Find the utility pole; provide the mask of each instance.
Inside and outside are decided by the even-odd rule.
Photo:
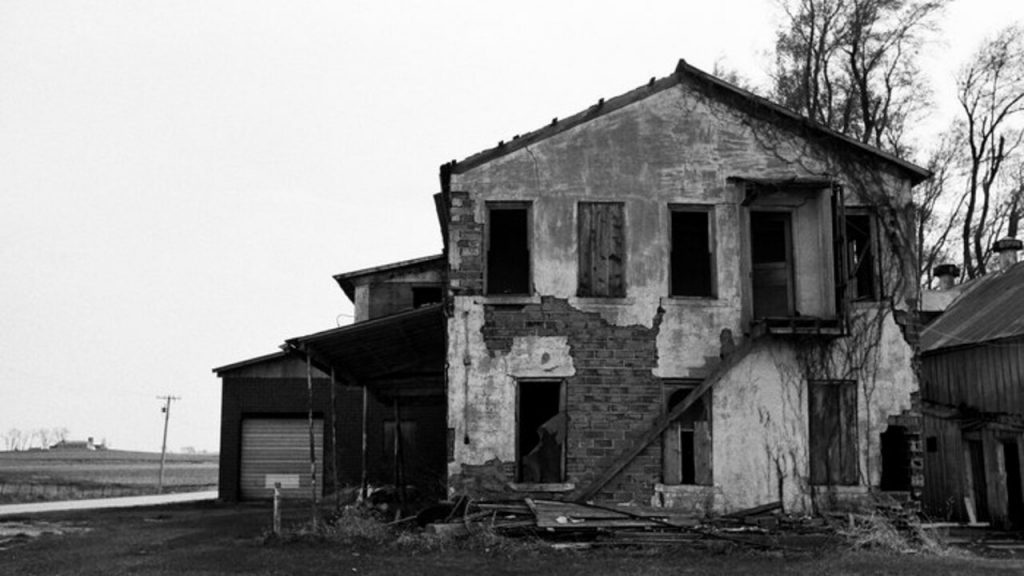
[[[165,417],[161,455],[158,493],[163,493],[164,474],[167,439],[167,434],[170,411],[171,401],[180,400],[180,397],[168,395],[166,396],[158,396],[157,398],[165,401],[165,406],[161,407]]]

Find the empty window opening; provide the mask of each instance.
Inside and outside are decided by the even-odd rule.
[[[670,425],[664,436],[663,467],[663,480],[665,484],[708,485],[712,482],[711,465],[711,423],[709,407],[705,397],[697,400],[675,421]],[[697,384],[678,387],[668,397],[667,410],[671,410],[685,399]]]
[[[442,302],[442,291],[440,286],[417,286],[412,288],[413,307],[416,308],[427,305]]]
[[[846,238],[848,250],[849,274],[849,281],[852,300],[877,300],[879,296],[877,266],[875,257],[874,236],[872,229],[873,220],[869,214],[847,214],[846,219]]]
[[[528,208],[523,206],[490,206],[489,211],[489,228],[487,262],[487,295],[524,295],[529,293],[530,259],[528,225]]]
[[[578,207],[578,250],[579,254],[578,297],[626,297],[625,277],[624,205],[620,203],[603,203],[581,202]]]
[[[560,381],[519,381],[518,388],[516,441],[517,445],[517,481],[527,483],[557,483],[564,481],[564,451],[567,423],[567,418],[564,409],[564,384]]]
[[[671,215],[670,296],[686,296],[709,297],[714,296],[714,272],[709,214],[707,211],[673,209]]]
[[[858,485],[857,442],[857,389],[855,381],[811,381],[809,385],[809,432],[811,483],[817,485]]]
[[[794,309],[793,300],[791,222],[790,214],[785,212],[751,212],[750,216],[753,308],[755,318],[778,317],[788,317],[793,315]]]

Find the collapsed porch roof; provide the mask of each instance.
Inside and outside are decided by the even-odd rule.
[[[333,368],[339,376],[358,385],[391,385],[406,379],[429,379],[442,376],[445,362],[445,322],[441,303],[413,310],[287,340],[282,348],[309,356],[312,361],[328,371]]]

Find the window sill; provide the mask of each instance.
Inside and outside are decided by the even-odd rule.
[[[636,303],[635,297],[615,297],[575,296],[570,299],[570,303],[576,303],[584,305],[619,306],[632,305]]]
[[[524,294],[520,295],[487,295],[477,298],[477,304],[494,305],[510,305],[539,304],[542,298],[538,295],[531,295]]]
[[[515,492],[572,492],[575,488],[575,483],[516,483],[510,482],[506,486]]]
[[[676,307],[680,308],[691,307],[727,307],[728,304],[726,300],[716,297],[682,296],[662,296],[661,301],[662,305],[668,307]]]

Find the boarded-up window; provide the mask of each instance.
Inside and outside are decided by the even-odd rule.
[[[711,420],[707,394],[690,406],[664,433],[663,466],[663,483],[668,484],[710,485],[712,481],[711,450]],[[683,401],[700,382],[689,384],[670,385],[667,390],[671,390],[665,409],[670,410]]]
[[[488,242],[486,286],[487,295],[524,295],[529,293],[530,287],[529,218],[528,206],[500,204],[488,206]]]
[[[848,210],[845,218],[846,226],[846,239],[848,250],[849,282],[852,300],[878,300],[880,291],[879,286],[879,277],[876,256],[876,244],[873,217],[867,213],[858,213],[852,210]]]
[[[518,382],[517,420],[516,440],[517,444],[517,480],[526,483],[558,483],[564,481],[564,452],[567,424],[567,418],[564,408],[564,383],[559,380],[526,380]]]
[[[714,295],[714,267],[713,263],[711,231],[709,212],[701,208],[672,208],[671,215],[670,295],[675,296],[686,296],[709,297]]]
[[[811,483],[817,485],[858,485],[857,444],[857,389],[855,381],[811,381],[809,385],[809,430]]]
[[[578,224],[579,256],[578,295],[582,297],[625,297],[625,273],[624,205],[620,203],[601,203],[583,202],[578,205]]]

